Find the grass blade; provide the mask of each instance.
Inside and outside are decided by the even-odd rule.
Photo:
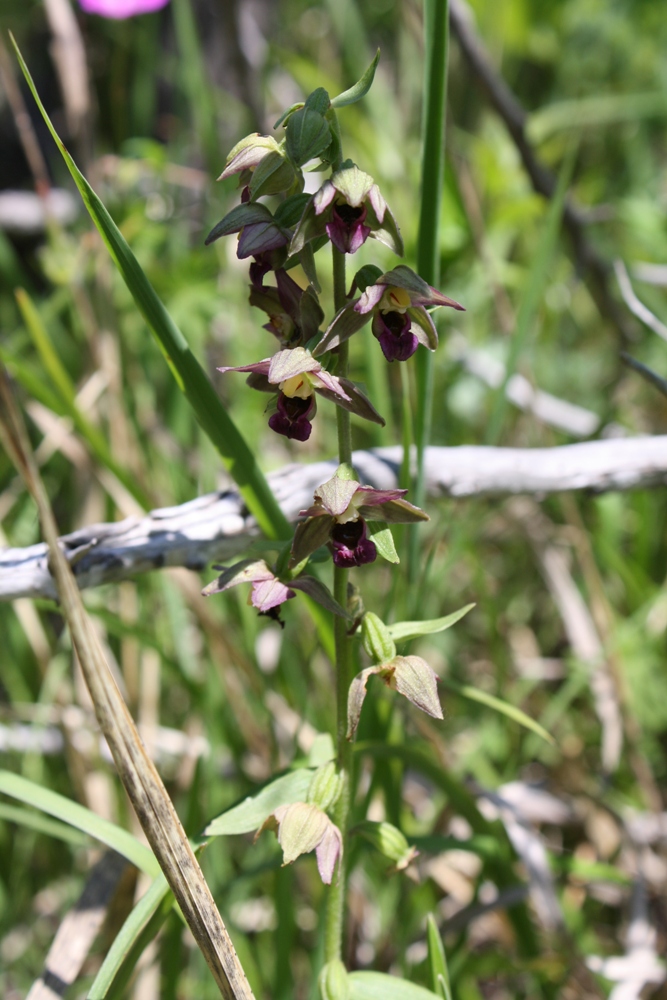
[[[3,770],[0,773],[0,792],[33,807],[90,836],[116,851],[141,870],[152,876],[159,874],[159,867],[153,854],[131,834],[81,805],[14,773]]]
[[[449,975],[443,941],[432,913],[427,915],[427,935],[428,957],[434,993],[441,994],[443,1000],[452,1000]]]
[[[425,81],[424,85],[421,193],[417,253],[417,273],[429,284],[437,287],[440,275],[439,229],[445,158],[445,137],[449,31],[448,0],[424,0]],[[425,490],[424,453],[430,439],[433,396],[433,357],[430,351],[419,350],[415,356],[416,395],[414,431],[416,448],[416,474],[412,502],[419,506],[423,505]],[[418,570],[417,525],[408,528],[408,579],[414,584]]]
[[[87,1000],[114,1000],[121,997],[125,986],[140,956],[148,945],[154,938],[173,907],[174,898],[164,876],[158,876],[129,914],[115,938],[95,979],[87,995]]]
[[[516,319],[516,325],[511,341],[504,379],[496,391],[486,435],[487,444],[496,444],[500,438],[508,404],[506,392],[507,386],[515,372],[518,361],[533,326],[544,290],[549,278],[549,270],[558,239],[565,200],[572,175],[577,147],[573,145],[565,159],[560,172],[557,187],[547,212],[543,231],[534,260],[529,272]]]
[[[477,702],[506,716],[534,733],[550,744],[555,746],[555,740],[541,725],[521,710],[510,704],[483,691],[468,685],[460,685],[446,678],[439,678],[443,685],[466,699]]]
[[[251,512],[264,532],[270,537],[290,537],[290,529],[248,445],[220,401],[211,382],[190,349],[185,338],[151,285],[127,243],[102,202],[78,168],[56,131],[40,99],[33,80],[12,35],[11,37],[23,74],[47,126],[75,182],[88,211],[146,322],[154,335],[181,390],[188,400],[200,425],[217,449]]]

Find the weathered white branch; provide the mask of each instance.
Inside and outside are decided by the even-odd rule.
[[[460,497],[527,494],[535,496],[570,490],[613,491],[667,484],[667,435],[597,441],[544,449],[518,449],[470,446],[427,449],[428,495]],[[199,570],[212,561],[226,560],[238,554],[258,532],[234,489],[200,497],[178,507],[156,510],[142,518],[129,518],[117,523],[92,525],[62,538],[81,589],[126,579],[163,566],[184,566]],[[0,600],[13,600],[20,597],[55,597],[55,590],[47,563],[47,547],[39,543],[23,549],[0,549]],[[285,513],[293,521],[312,501],[313,490],[335,472],[334,461],[306,465],[291,465],[270,475],[270,483]],[[361,480],[377,488],[395,488],[402,452],[400,446],[355,453],[354,461]]]

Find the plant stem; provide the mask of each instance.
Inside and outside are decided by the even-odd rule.
[[[335,314],[346,305],[345,255],[332,246],[333,282],[334,306]],[[346,410],[336,407],[338,435],[339,463],[351,466],[351,436],[350,413]],[[346,377],[348,372],[349,344],[346,340],[338,347],[338,365],[335,373],[340,377]]]
[[[346,833],[348,824],[351,794],[350,787],[351,743],[346,739],[347,721],[347,701],[351,670],[351,651],[345,618],[335,617],[334,623],[336,687],[336,744],[338,769],[342,777],[342,791],[335,809],[334,821],[343,835],[343,852],[326,902],[325,960],[341,959],[342,950],[346,881]],[[337,419],[339,454],[339,464],[351,472],[351,432],[349,412],[337,406]],[[345,304],[345,256],[332,246],[334,298],[334,308],[337,313]],[[348,570],[334,566],[334,597],[343,607],[347,607]],[[348,370],[348,342],[339,347],[337,374],[346,378]]]
[[[437,286],[439,282],[439,228],[445,157],[445,132],[448,50],[448,0],[424,0],[425,79],[422,121],[423,125],[421,203],[417,250],[417,269],[420,276],[431,285]],[[419,351],[416,357],[417,399],[415,422],[415,440],[417,452],[417,467],[413,498],[413,502],[419,506],[423,504],[425,485],[424,454],[430,438],[433,394],[433,359],[430,352]],[[416,525],[408,528],[408,578],[411,583],[416,580],[418,569],[418,554]]]

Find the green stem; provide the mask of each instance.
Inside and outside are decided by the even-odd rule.
[[[439,222],[445,158],[445,130],[448,52],[448,0],[424,0],[425,78],[423,113],[423,139],[420,219],[417,248],[417,269],[420,276],[431,285],[437,286],[439,282]],[[415,440],[417,451],[417,468],[412,502],[419,506],[423,504],[425,489],[424,454],[430,439],[433,395],[433,358],[430,352],[419,351],[416,357],[417,405],[415,420]],[[408,578],[412,583],[416,580],[419,568],[416,525],[408,529]]]
[[[342,951],[346,882],[346,834],[349,818],[351,792],[350,787],[351,743],[346,739],[347,721],[347,701],[351,675],[351,651],[346,621],[335,616],[334,624],[336,687],[336,744],[338,768],[343,780],[342,791],[335,808],[334,821],[343,835],[343,851],[333,883],[327,897],[325,935],[325,960],[341,959]],[[351,429],[349,412],[337,406],[337,418],[339,453],[339,462],[351,476]],[[337,313],[345,304],[345,256],[332,246],[334,301],[334,308]],[[349,570],[334,566],[334,597],[343,607],[347,607],[347,591]],[[346,378],[348,370],[348,342],[339,347],[337,374]]]

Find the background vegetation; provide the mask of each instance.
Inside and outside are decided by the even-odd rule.
[[[386,697],[362,718],[361,741],[404,733],[433,761],[430,774],[395,760],[358,757],[373,818],[387,817],[420,845],[416,885],[360,840],[352,859],[349,967],[390,970],[427,985],[425,915],[434,911],[448,947],[453,993],[459,999],[608,996],[612,985],[590,956],[621,956],[640,914],[658,954],[664,951],[667,926],[665,841],[639,845],[627,817],[662,810],[667,767],[667,709],[664,491],[546,499],[430,501],[417,589],[380,567],[365,569],[379,615],[439,617],[471,601],[477,606],[456,628],[415,646],[445,680],[496,696],[540,721],[556,739],[552,747],[504,716],[445,687],[445,723],[428,721]],[[408,263],[414,263],[418,203],[422,77],[421,4],[414,0],[173,1],[162,13],[117,23],[79,14],[91,78],[90,103],[77,123],[66,118],[43,5],[32,0],[4,0],[0,23],[14,32],[57,125],[206,370],[264,357],[267,337],[247,303],[247,278],[229,240],[204,249],[203,238],[237,198],[233,181],[214,185],[229,147],[250,130],[268,131],[281,109],[321,85],[334,94],[356,80],[379,44],[383,54],[374,88],[362,103],[340,112],[349,153],[376,177],[402,226]],[[661,433],[667,416],[664,398],[621,363],[622,349],[664,374],[665,343],[630,317],[612,272],[605,276],[609,307],[565,229],[548,242],[550,203],[534,190],[512,138],[453,37],[451,46],[447,171],[441,223],[441,287],[468,311],[441,319],[442,347],[436,358],[433,443],[550,446],[578,439],[514,407],[470,371],[472,349],[523,373],[535,386],[592,412],[587,438]],[[188,500],[225,483],[218,457],[199,429],[86,215],[33,238],[0,231],[0,352],[23,393],[40,464],[62,531]],[[244,593],[203,601],[198,592],[213,574],[171,570],[88,592],[85,597],[137,717],[160,748],[161,769],[189,834],[311,748],[315,734],[331,730],[332,671],[303,608],[288,608],[285,632],[247,607]],[[666,210],[667,25],[661,5],[649,0],[476,0],[469,7],[491,61],[527,111],[527,135],[537,158],[557,176],[569,170],[587,245],[606,262],[625,260],[641,297],[657,315],[667,316],[661,266],[667,258]],[[134,829],[134,820],[94,734],[90,709],[55,605],[17,601],[0,611],[0,764]],[[314,997],[321,950],[318,915],[322,891],[311,857],[282,870],[276,840],[265,833],[253,848],[248,837],[219,837],[203,856],[204,868],[254,989],[259,997]],[[0,994],[12,1000],[26,995],[61,919],[77,899],[94,858],[93,843],[26,828],[0,800]],[[499,875],[491,813],[461,816],[460,794],[498,789],[510,782],[547,850],[563,925],[550,927],[533,896],[520,895],[530,879],[520,858]],[[141,1000],[217,996],[202,960],[172,913],[135,988]],[[215,384],[267,470],[336,450],[334,416],[323,412],[308,443],[294,447],[268,432],[260,403],[231,375]],[[377,369],[377,346],[357,337],[352,352],[388,429],[354,423],[355,448],[401,440],[400,370]],[[24,547],[40,540],[35,508],[0,454],[0,542]],[[7,100],[0,104],[0,188],[34,187]],[[548,552],[561,553],[561,580],[578,598],[602,653],[587,655],[571,609],[548,570]],[[70,996],[83,997],[135,890],[129,885]],[[615,721],[600,721],[595,679],[607,676],[623,745],[617,760],[602,753]],[[30,114],[54,184],[69,187],[64,166],[31,107]],[[49,753],[33,751],[28,738],[44,729],[62,736]],[[552,793],[551,812],[526,786]],[[41,348],[29,300],[47,337]],[[450,836],[469,842],[455,851]]]

